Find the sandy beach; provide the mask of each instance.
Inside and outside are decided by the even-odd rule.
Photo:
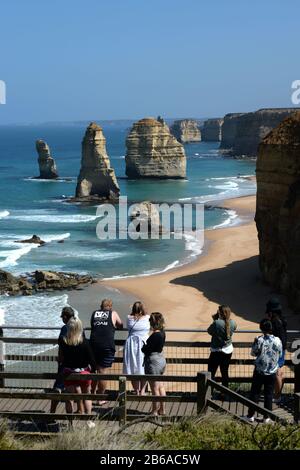
[[[299,328],[299,320],[288,309],[284,298],[276,293],[267,285],[263,283],[258,265],[258,243],[256,227],[254,221],[255,206],[256,196],[247,196],[223,201],[222,206],[235,210],[243,222],[239,226],[205,231],[205,249],[203,254],[194,262],[160,274],[149,276],[105,281],[101,281],[90,288],[96,291],[104,286],[116,289],[144,302],[149,312],[154,311],[160,311],[164,313],[168,328],[207,328],[219,304],[226,304],[230,306],[239,329],[257,329],[259,320],[263,317],[266,302],[270,296],[276,294],[280,299],[288,319],[289,328]],[[195,334],[185,334],[183,339],[195,339]],[[253,334],[249,334],[249,339],[253,338]]]

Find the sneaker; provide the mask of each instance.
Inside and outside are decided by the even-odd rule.
[[[89,420],[88,422],[87,420],[87,427],[90,429],[96,428],[94,427],[96,426],[94,422]]]
[[[272,424],[272,420],[271,419],[267,417],[268,418],[264,418],[263,423],[266,424]]]
[[[254,423],[255,421],[255,420],[254,416],[250,417],[246,416],[242,416],[242,420],[243,419],[250,423]]]
[[[282,398],[281,400],[281,396],[280,398],[273,398],[273,403],[278,405],[281,404]]]

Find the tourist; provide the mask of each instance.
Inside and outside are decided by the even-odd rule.
[[[208,362],[208,370],[211,374],[213,380],[219,366],[220,368],[222,385],[228,388],[229,382],[229,377],[228,373],[230,361],[233,351],[232,336],[237,327],[236,322],[230,318],[231,314],[229,306],[221,305],[218,309],[217,313],[212,316],[213,322],[207,330],[208,334],[212,336],[211,341],[211,351]]]
[[[161,375],[165,372],[166,362],[163,352],[166,337],[164,329],[165,325],[164,319],[162,314],[158,312],[155,312],[150,314],[150,325],[152,333],[142,348],[142,351],[145,355],[144,365],[145,367],[145,374],[157,375]],[[163,383],[159,381],[149,381],[151,389],[153,395],[158,396],[165,396],[166,394]],[[156,402],[152,402],[152,414],[156,416],[165,414],[165,404],[162,400],[160,403]]]
[[[280,339],[282,343],[282,354],[279,359],[275,382],[274,397],[276,403],[281,403],[281,394],[283,386],[284,378],[283,368],[285,360],[285,353],[287,345],[287,323],[285,319],[282,314],[282,308],[277,298],[271,298],[266,305],[266,312],[267,318],[271,321],[272,325],[272,334]]]
[[[114,361],[115,351],[115,343],[114,338],[116,329],[123,329],[123,324],[117,312],[113,310],[113,304],[111,299],[104,299],[101,303],[100,309],[93,312],[91,319],[91,331],[90,342],[97,364],[97,372],[101,374],[106,374],[107,369],[111,367]],[[104,394],[107,386],[106,381],[102,380],[93,382],[92,389],[92,393]],[[102,400],[97,403],[101,405],[106,404],[106,400]]]
[[[60,362],[64,365],[63,372],[65,378],[64,381],[66,392],[79,394],[84,393],[90,393],[91,389],[91,380],[75,380],[77,379],[68,380],[67,376],[71,374],[87,375],[96,370],[96,363],[88,340],[84,337],[82,324],[79,318],[71,318],[68,322],[66,335],[59,339],[59,356]],[[91,414],[92,406],[91,400],[83,400],[83,413]],[[67,413],[73,413],[73,400],[71,400],[66,402],[66,409]]]
[[[61,316],[62,321],[64,324],[61,329],[59,334],[58,341],[59,342],[61,338],[65,337],[67,333],[67,324],[70,319],[75,317],[75,312],[73,308],[69,306],[67,306],[62,309]],[[52,391],[57,393],[61,393],[64,389],[64,382],[62,374],[63,368],[63,364],[60,362],[58,362],[58,368],[57,372],[58,376],[54,384]],[[59,402],[56,400],[51,400],[50,413],[55,413]],[[78,410],[80,410],[80,404]]]
[[[142,351],[142,347],[148,336],[149,328],[150,328],[149,323],[150,316],[148,316],[142,303],[138,301],[133,304],[131,315],[128,315],[127,321],[128,337],[125,344],[124,351],[123,373],[130,375],[144,375],[144,355]],[[144,395],[146,385],[146,381],[138,380],[132,380],[132,385],[135,392],[139,395]]]
[[[267,319],[263,319],[260,323],[260,328],[263,334],[262,336],[256,337],[252,346],[251,353],[252,356],[256,356],[250,396],[250,400],[258,404],[262,386],[264,386],[264,407],[272,412],[272,402],[276,377],[276,373],[278,369],[278,363],[279,359],[282,354],[282,344],[280,339],[272,334],[272,323]],[[246,418],[249,422],[254,422],[254,416],[255,412],[253,408],[249,406],[248,414]],[[265,418],[264,422],[269,422],[270,418]]]

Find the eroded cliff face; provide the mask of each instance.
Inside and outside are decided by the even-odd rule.
[[[153,118],[146,118],[134,123],[134,124],[126,140],[127,151],[126,156],[126,175],[130,178],[186,178],[186,158],[183,146],[176,139],[170,132],[169,128],[164,122],[160,122]]]
[[[260,266],[264,279],[272,286],[288,296],[290,304],[296,311],[300,312],[300,112],[297,112],[286,119],[265,137],[259,147],[257,163],[257,206],[255,218],[258,232],[260,254],[259,258]]]
[[[114,170],[110,166],[110,161],[106,151],[106,141],[101,127],[95,123],[91,123],[88,127],[82,142],[82,153],[81,168],[77,183],[76,194],[76,198],[82,198],[97,197],[101,199],[117,199],[120,192]]]
[[[36,140],[36,148],[38,155],[38,159],[40,174],[39,178],[44,179],[53,179],[58,178],[58,173],[55,161],[51,156],[49,147],[45,141],[41,140]]]
[[[222,133],[222,127],[224,120],[220,118],[216,119],[209,119],[205,121],[201,130],[202,141],[221,141]]]
[[[201,141],[201,132],[198,125],[197,121],[188,119],[190,120],[178,120],[174,122],[170,129],[171,132],[176,138],[180,143],[184,143],[197,142]]]
[[[244,115],[244,113],[230,113],[225,115],[224,120],[222,127],[222,136],[221,141],[220,148],[224,154],[229,154],[232,152],[236,137],[237,132],[237,128],[240,117]]]
[[[229,115],[225,116],[222,133],[221,149],[230,156],[239,157],[256,158],[258,151],[258,145],[266,135],[288,116],[295,112],[295,108],[276,108],[272,109],[262,109],[255,112],[246,113],[238,115]]]

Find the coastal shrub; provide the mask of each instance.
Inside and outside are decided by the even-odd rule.
[[[278,424],[259,424],[255,426],[248,425],[221,414],[213,414],[196,420],[192,419],[184,420],[167,428],[160,432],[154,434],[146,432],[146,449],[148,444],[156,444],[159,449],[180,450],[283,450],[300,449],[300,431],[299,427],[292,425],[284,427]]]
[[[2,420],[0,422],[0,451],[7,450],[19,450],[23,448],[23,447],[20,440],[15,439],[8,426],[6,421]]]
[[[163,426],[162,428],[152,424],[141,422],[136,424],[132,422],[120,430],[118,422],[108,424],[100,420],[95,422],[95,427],[90,429],[85,422],[75,422],[73,428],[60,432],[49,438],[29,439],[25,438],[21,440],[13,437],[5,424],[0,425],[0,450],[26,449],[37,450],[172,450],[300,450],[300,428],[294,425],[284,426],[277,424],[259,424],[255,426],[245,424],[226,415],[215,413],[197,419],[193,418],[184,419],[177,423]]]
[[[109,423],[99,420],[94,420],[95,427],[91,429],[87,427],[87,423],[82,421],[74,423],[73,428],[56,434],[50,439],[44,440],[44,442],[36,442],[32,448],[36,450],[120,450],[133,450],[143,448],[144,442],[143,431],[143,424],[133,426],[135,432],[132,432],[132,427],[120,431],[118,422],[113,422]],[[149,448],[153,448],[154,444],[149,443]]]

